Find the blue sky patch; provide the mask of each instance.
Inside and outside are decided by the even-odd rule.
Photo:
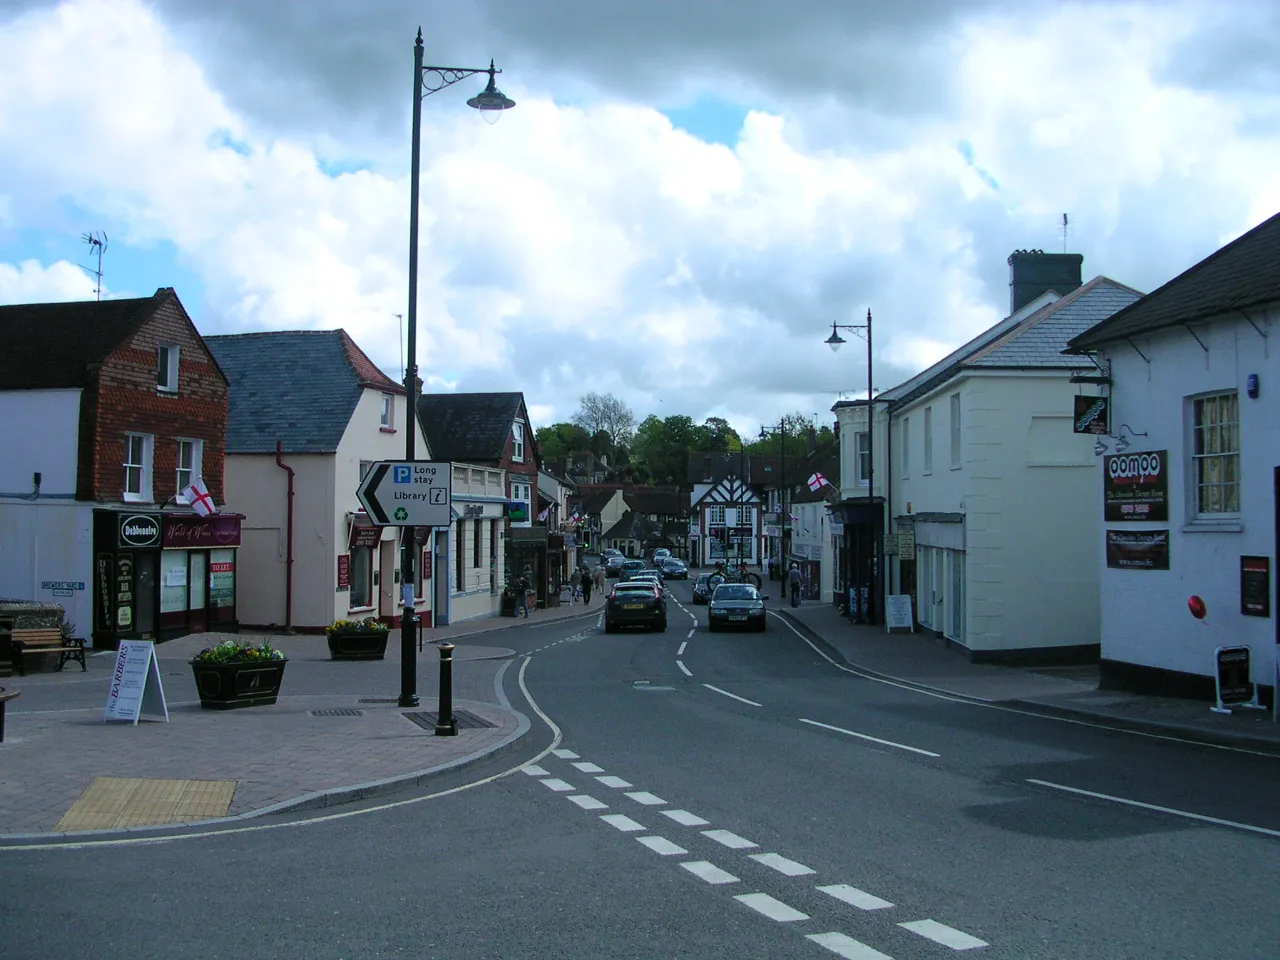
[[[711,96],[700,96],[691,105],[675,108],[669,108],[662,111],[675,126],[706,142],[723,144],[732,148],[736,147],[749,108]]]
[[[223,128],[213,132],[208,139],[208,144],[212,149],[225,148],[230,149],[240,155],[246,157],[251,156],[252,150],[247,142],[235,139],[229,130]]]
[[[978,165],[976,161],[974,149],[971,143],[965,139],[956,144],[958,150],[967,163],[978,175],[984,182],[994,190],[999,190],[1000,186],[998,182],[989,172]]]

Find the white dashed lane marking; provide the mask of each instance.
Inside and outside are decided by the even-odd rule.
[[[665,856],[687,854],[687,850],[661,836],[646,836],[636,838],[639,842],[655,852]]]
[[[847,884],[833,884],[835,885],[819,886],[818,890],[838,900],[862,910],[876,910],[894,907],[893,903],[886,901]]]
[[[752,854],[749,858],[788,876],[798,876],[814,874],[816,871],[804,865],[775,853]]]
[[[619,777],[610,775],[598,776],[595,779],[602,784],[608,787],[616,789],[629,788],[633,786],[633,784]]]
[[[719,829],[702,831],[703,835],[731,849],[745,849],[757,847],[757,844],[727,830]]]
[[[608,805],[588,795],[575,795],[567,797],[569,800],[585,810],[607,809]]]
[[[686,640],[692,638],[695,632],[696,626],[696,620],[695,623],[695,629],[691,629],[688,631]],[[684,652],[683,651],[683,643],[682,646],[680,653]]]
[[[739,878],[719,868],[707,861],[691,861],[682,863],[681,867],[708,883],[717,885],[738,882]]]
[[[592,774],[603,773],[604,769],[596,764],[588,762],[576,762],[571,765],[582,772]]]
[[[809,919],[807,915],[764,893],[754,893],[734,896],[736,900],[767,917],[778,922],[792,922]]]
[[[563,780],[555,778],[551,778],[538,781],[553,791],[562,792],[569,792],[575,789],[572,785]]]
[[[835,932],[806,935],[807,939],[848,960],[893,960],[893,958],[841,933]]]
[[[624,815],[618,814],[613,814],[609,815],[603,815],[601,819],[623,832],[633,832],[642,831],[646,828],[641,824]]]
[[[752,706],[761,707],[761,703],[745,698],[722,689],[713,685],[704,683],[703,686],[712,691],[722,695],[747,704]]]
[[[677,651],[677,657],[683,656],[683,655],[687,646],[687,640],[681,643]]]
[[[574,760],[580,759],[580,756],[576,753],[567,749],[557,749],[552,752],[555,756],[561,759]]]
[[[630,792],[624,794],[629,798],[640,804],[650,806],[664,805],[667,801],[651,793],[644,791]]]
[[[986,942],[977,938],[931,919],[899,923],[898,926],[945,946],[955,950],[966,950],[989,946]]]
[[[549,771],[538,765],[530,765],[523,768],[524,773],[530,776],[539,777],[548,775]]]
[[[800,722],[835,732],[883,745],[935,758],[940,758],[940,754],[919,748],[883,739],[808,719],[798,718]]]
[[[660,811],[666,816],[678,823],[685,826],[701,826],[708,825],[709,821],[706,820],[682,809]]]
[[[689,669],[685,665],[682,660],[677,660],[676,663],[680,670],[688,677],[692,677],[693,675]]]

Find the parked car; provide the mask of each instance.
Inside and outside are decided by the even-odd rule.
[[[606,559],[610,557],[621,557],[625,556],[620,551],[615,548],[604,548],[601,552],[601,556]]]
[[[676,558],[669,556],[656,562],[656,567],[661,570],[665,579],[682,579],[687,580],[689,575],[688,567],[684,562]]]
[[[721,583],[715,587],[709,602],[708,629],[713,632],[721,628],[738,626],[755,629],[762,632],[766,630],[766,616],[764,600],[755,587],[748,584]]]
[[[605,617],[605,633],[613,633],[624,626],[646,626],[657,631],[665,631],[667,626],[667,608],[665,599],[656,585],[645,581],[618,583],[611,592],[606,602]]]
[[[714,573],[698,575],[693,588],[693,603],[698,604],[707,604],[715,588],[724,581],[723,577]]]
[[[613,578],[619,577],[621,569],[626,560],[624,556],[620,554],[610,555],[605,559],[605,567],[606,577]]]
[[[627,581],[631,575],[647,568],[645,560],[635,559],[624,560],[620,567],[619,577],[622,582]]]
[[[652,559],[655,566],[659,566],[661,561],[671,556],[670,550],[666,548],[659,548],[654,551]]]

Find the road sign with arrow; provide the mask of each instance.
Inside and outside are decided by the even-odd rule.
[[[378,461],[372,465],[357,491],[358,498],[375,524],[382,526],[447,527],[452,523],[451,496],[451,464],[447,462],[409,461]]]

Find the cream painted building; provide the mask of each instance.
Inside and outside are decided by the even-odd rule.
[[[455,463],[452,467],[452,494],[454,521],[449,530],[448,556],[436,555],[436,569],[451,571],[449,576],[437,579],[436,609],[440,611],[439,623],[452,623],[499,614],[505,562],[506,472],[496,467]],[[444,545],[442,537],[436,547]]]

